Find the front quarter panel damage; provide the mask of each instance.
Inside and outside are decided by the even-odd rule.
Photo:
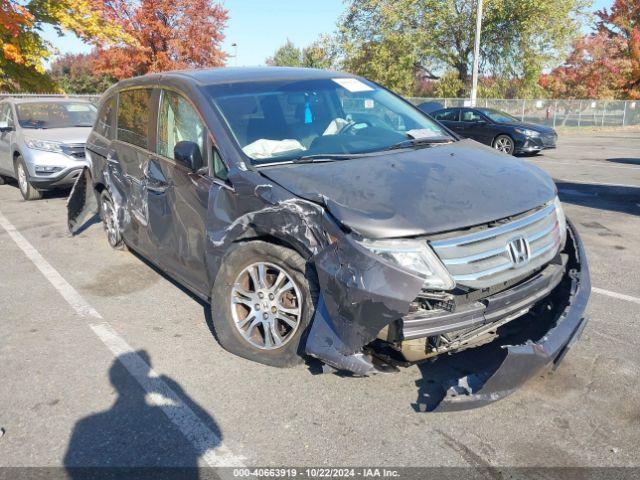
[[[407,314],[411,302],[417,295],[423,285],[424,280],[407,272],[386,264],[356,244],[353,239],[345,235],[315,256],[315,264],[322,292],[321,307],[317,311],[309,335],[306,349],[307,353],[320,359],[334,367],[351,371],[358,374],[364,374],[375,371],[370,363],[368,370],[363,367],[362,347],[374,340],[383,327]],[[355,363],[357,370],[352,369]]]

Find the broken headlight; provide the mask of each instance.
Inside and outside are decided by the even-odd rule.
[[[556,212],[557,219],[558,221],[559,231],[561,238],[561,242],[560,244],[562,248],[565,244],[567,233],[567,223],[565,214],[561,203],[557,195],[554,200],[554,204]]]
[[[380,256],[385,260],[412,272],[413,273],[425,278],[424,288],[439,290],[452,290],[455,286],[455,282],[438,258],[424,240],[364,240],[359,243],[367,249]]]

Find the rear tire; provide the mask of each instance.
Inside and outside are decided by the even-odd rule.
[[[102,191],[100,198],[100,205],[99,207],[100,215],[109,245],[115,249],[124,249],[125,247],[124,241],[118,224],[116,208],[112,198],[107,189]]]
[[[215,335],[223,348],[241,357],[257,362],[277,367],[290,367],[302,362],[308,327],[314,314],[318,291],[315,273],[298,253],[286,247],[262,241],[252,241],[233,245],[226,255],[214,283],[211,300],[211,310]]]
[[[33,187],[31,183],[30,183],[28,170],[22,157],[18,156],[15,161],[16,178],[17,178],[20,191],[25,201],[32,201],[41,199],[43,195],[42,192]]]

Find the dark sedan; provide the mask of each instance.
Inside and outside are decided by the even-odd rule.
[[[462,137],[470,138],[493,147],[505,153],[512,154],[534,154],[543,150],[556,147],[557,134],[553,128],[536,124],[525,123],[506,113],[498,110],[487,108],[446,108],[430,113],[430,115]]]

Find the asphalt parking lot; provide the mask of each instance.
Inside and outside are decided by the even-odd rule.
[[[410,367],[396,374],[357,378],[315,373],[305,365],[281,371],[227,354],[213,339],[204,306],[131,253],[110,250],[100,225],[95,223],[73,239],[67,235],[65,195],[49,194],[42,201],[24,203],[15,184],[0,186],[0,428],[0,466],[59,466],[94,465],[131,466],[259,465],[324,466],[640,466],[640,132],[586,133],[561,135],[558,149],[528,159],[546,170],[557,180],[568,216],[574,221],[585,242],[595,289],[588,308],[590,320],[580,341],[572,348],[557,371],[532,380],[508,398],[480,409],[455,413],[424,413],[417,409],[424,381],[421,367]]]

